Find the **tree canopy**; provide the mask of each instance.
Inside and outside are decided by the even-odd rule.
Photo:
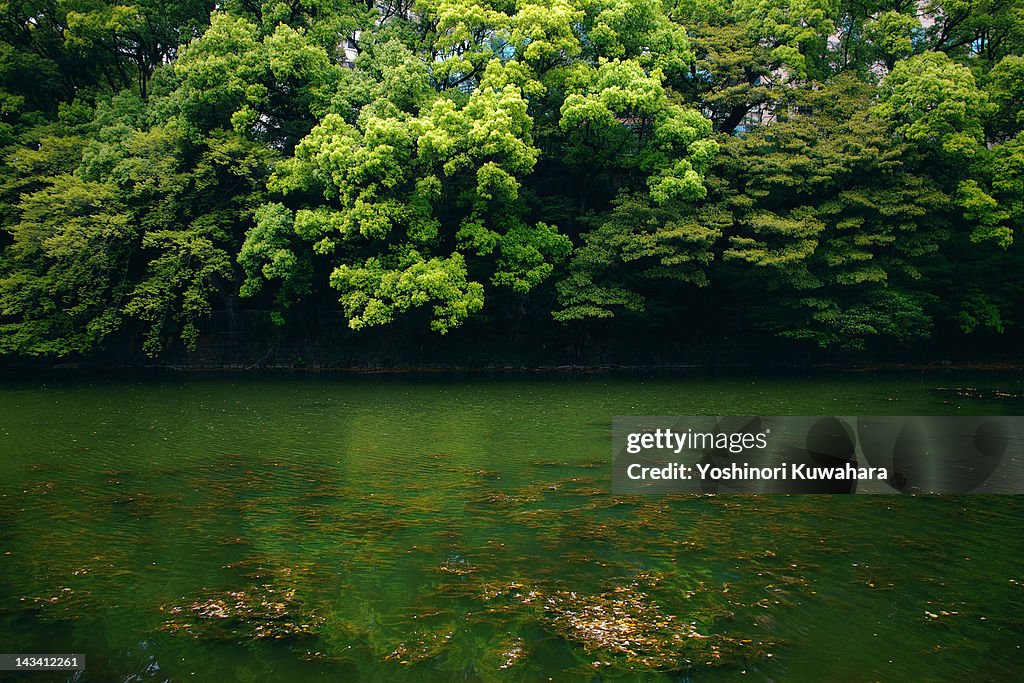
[[[0,355],[87,356],[119,337],[153,356],[195,347],[214,312],[245,307],[263,312],[283,333],[311,318],[357,331],[384,326],[445,334],[473,320],[601,334],[651,324],[672,326],[699,310],[710,322],[821,347],[848,349],[1024,331],[1021,230],[1024,226],[1024,1],[896,2],[821,0],[329,0],[154,3],[148,0],[28,0],[0,4]]]

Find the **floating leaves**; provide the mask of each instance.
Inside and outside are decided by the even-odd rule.
[[[452,632],[447,630],[440,630],[426,633],[418,633],[412,638],[402,643],[384,658],[388,661],[393,661],[403,665],[409,665],[428,660],[438,656],[446,650],[452,638]]]
[[[596,595],[579,595],[574,592],[560,591],[545,599],[544,610],[555,632],[568,640],[581,644],[588,653],[599,653],[602,657],[621,656],[629,664],[657,670],[681,670],[695,665],[714,666],[735,662],[737,656],[754,658],[764,655],[770,643],[734,639],[719,635],[706,635],[699,632],[694,624],[682,621],[675,615],[667,614],[645,593],[631,586],[621,586],[610,592]]]
[[[23,606],[33,610],[41,618],[51,620],[77,620],[85,613],[91,599],[89,591],[74,590],[67,586],[61,586],[53,592],[37,596],[23,596],[18,599]]]
[[[188,604],[159,608],[169,616],[162,627],[165,632],[213,640],[258,639],[286,639],[313,636],[317,634],[324,620],[315,613],[307,609],[296,596],[296,588],[283,588],[270,583],[253,584],[244,590],[209,592]]]
[[[526,649],[524,640],[520,637],[515,637],[510,644],[505,646],[500,656],[504,659],[503,663],[498,667],[501,669],[508,669],[521,662],[526,656]]]
[[[934,391],[946,394],[951,394],[958,398],[967,398],[989,400],[1015,400],[1024,399],[1024,392],[1011,390],[984,388],[980,388],[971,386],[957,386],[955,387],[937,387]]]

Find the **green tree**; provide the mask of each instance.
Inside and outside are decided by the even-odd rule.
[[[443,333],[483,306],[484,280],[525,293],[551,272],[552,264],[568,251],[568,241],[547,224],[527,222],[520,194],[521,180],[533,167],[538,156],[530,134],[531,123],[521,92],[513,85],[491,85],[487,76],[462,107],[449,98],[437,98],[416,115],[391,106],[365,110],[355,126],[330,113],[296,148],[295,156],[278,166],[271,188],[287,196],[316,200],[292,213],[282,206],[264,207],[239,256],[248,276],[246,293],[258,291],[261,277],[281,278],[287,288],[309,270],[305,255],[287,252],[291,244],[300,253],[308,249],[336,260],[329,282],[339,293],[353,329],[390,322],[396,314],[430,305],[432,327]],[[501,66],[495,62],[487,72],[501,84]]]
[[[908,150],[876,125],[868,108],[872,90],[847,78],[829,87],[807,93],[801,101],[805,113],[727,143],[715,172],[722,181],[722,205],[734,216],[723,255],[727,262],[746,264],[750,269],[735,275],[745,292],[762,291],[771,298],[743,296],[738,290],[731,295],[756,302],[752,307],[756,323],[787,337],[811,340],[822,346],[862,347],[873,337],[908,341],[928,335],[932,321],[926,309],[932,298],[920,285],[920,268],[948,237],[951,197],[932,181],[909,172],[902,161]]]
[[[13,243],[6,252],[0,287],[0,352],[36,355],[63,355],[88,352],[120,325],[120,306],[128,291],[124,279],[136,234],[128,216],[117,211],[114,189],[108,185],[86,181],[67,174],[52,178],[45,187],[26,196],[19,205],[20,219],[11,229]]]
[[[839,5],[831,0],[809,0],[797,2],[780,2],[776,0],[717,0],[713,2],[675,2],[670,10],[672,19],[686,28],[696,59],[685,73],[669,80],[673,88],[708,110],[717,130],[731,135],[748,115],[762,107],[772,108],[782,99],[786,85],[827,75],[826,48],[839,13]]]

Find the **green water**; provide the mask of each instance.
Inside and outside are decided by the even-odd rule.
[[[473,375],[401,376],[294,375],[273,377],[175,375],[143,380],[64,378],[0,383],[0,652],[84,652],[88,681],[457,681],[1018,680],[1024,663],[1024,501],[1014,496],[932,497],[860,496],[616,498],[610,495],[610,422],[613,415],[733,414],[860,415],[1022,414],[1021,372],[955,373],[785,377]],[[69,674],[18,674],[9,680],[69,680]]]

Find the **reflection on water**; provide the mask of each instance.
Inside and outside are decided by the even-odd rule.
[[[87,658],[84,680],[379,680],[528,681],[537,680],[817,680],[828,671],[845,680],[1011,679],[1024,661],[1024,506],[1017,497],[614,497],[610,492],[610,425],[612,415],[757,414],[1021,414],[1021,377],[911,374],[867,377],[495,377],[193,376],[140,381],[5,382],[0,391],[0,649],[11,652],[83,652]]]

